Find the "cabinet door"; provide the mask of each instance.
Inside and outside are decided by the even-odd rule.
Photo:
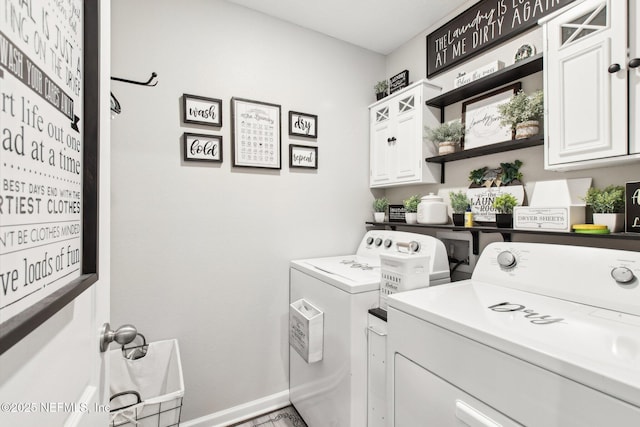
[[[415,91],[412,93],[408,93],[395,101],[394,110],[397,111],[396,121],[395,140],[393,146],[395,153],[396,161],[393,173],[397,182],[417,180],[421,177],[422,152],[421,151],[422,137],[421,122],[417,112],[421,111],[417,108],[421,102],[419,94]]]
[[[627,133],[627,87],[626,56],[627,37],[626,28],[626,1],[587,0],[548,22],[545,26],[546,55],[545,59],[546,153],[547,168],[561,168],[573,163],[628,154]],[[609,72],[609,67],[617,62],[621,71]]]
[[[391,173],[391,166],[393,160],[391,158],[391,151],[392,143],[390,139],[391,137],[390,103],[387,103],[379,105],[371,110],[371,114],[370,121],[371,125],[370,146],[370,186],[375,186],[384,184],[390,182],[392,178]]]
[[[636,67],[637,60],[640,60],[640,28],[638,28],[640,24],[640,7],[637,0],[631,0],[629,5],[630,9],[629,14],[629,19],[630,61],[629,68],[630,112],[630,149],[631,153],[640,153],[640,66]]]

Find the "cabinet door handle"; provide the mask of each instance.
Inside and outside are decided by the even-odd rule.
[[[640,58],[634,58],[630,60],[628,64],[629,68],[636,68],[640,66]]]
[[[621,66],[617,63],[613,63],[615,64],[611,64],[608,68],[608,72],[612,74],[613,74],[621,70]]]

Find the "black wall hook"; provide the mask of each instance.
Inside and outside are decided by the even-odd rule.
[[[154,84],[150,83],[157,77],[157,73],[156,72],[152,72],[151,77],[145,82],[140,82],[122,78],[116,77],[111,77],[111,80],[119,81],[127,83],[145,86],[156,86],[158,82],[156,81],[152,83]]]

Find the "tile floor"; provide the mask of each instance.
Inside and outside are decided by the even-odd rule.
[[[307,426],[293,406],[288,406],[281,409],[243,422],[230,427],[307,427]]]

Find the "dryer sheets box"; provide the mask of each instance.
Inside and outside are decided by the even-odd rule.
[[[290,304],[289,323],[289,343],[304,360],[308,363],[313,363],[322,360],[323,356],[323,323],[324,313],[303,298]]]
[[[546,230],[561,232],[570,232],[574,224],[585,223],[585,203],[583,199],[592,182],[592,178],[578,178],[536,182],[530,204],[529,206],[516,206],[513,211],[514,229]]]

